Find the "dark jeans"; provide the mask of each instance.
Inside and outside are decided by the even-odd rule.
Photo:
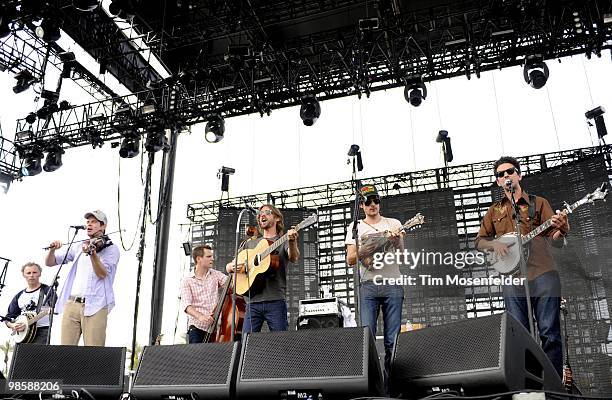
[[[533,314],[537,322],[537,327],[543,350],[547,355],[557,372],[562,376],[563,360],[562,341],[560,327],[560,279],[557,271],[550,271],[529,282],[530,295]],[[502,289],[507,312],[513,316],[529,330],[527,303],[523,286],[504,285]]]
[[[386,385],[394,343],[401,326],[402,308],[404,293],[403,287],[399,285],[377,285],[370,281],[366,281],[361,283],[361,308],[360,313],[362,326],[368,326],[375,339],[377,328],[377,320],[381,309],[383,314],[384,334],[385,362],[385,369],[384,373]]]
[[[286,331],[288,327],[287,310],[287,305],[285,300],[278,300],[274,301],[253,302],[247,305],[247,308],[243,325],[243,333],[254,332],[260,332],[264,321],[266,321],[270,331]]]
[[[49,330],[48,326],[44,326],[46,327],[37,327],[36,333],[33,339],[30,343],[33,344],[47,344],[47,340],[49,332]]]
[[[188,338],[189,344],[200,343],[204,342],[204,337],[207,333],[207,332],[194,326],[195,325],[190,325],[188,331]]]

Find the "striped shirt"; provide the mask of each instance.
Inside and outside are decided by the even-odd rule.
[[[221,272],[210,268],[206,275],[201,279],[195,276],[195,273],[188,277],[184,278],[181,284],[181,301],[182,309],[186,312],[187,306],[192,306],[197,311],[205,315],[212,315],[216,307],[219,294],[219,288],[223,286],[227,280],[227,276]],[[188,314],[188,324],[196,327],[205,331],[209,331],[211,324],[205,324]]]

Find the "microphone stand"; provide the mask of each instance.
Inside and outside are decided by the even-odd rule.
[[[0,256],[0,260],[4,260],[5,262],[4,266],[1,273],[0,274],[0,297],[2,292],[2,291],[5,286],[5,284],[7,273],[8,265],[11,260]]]
[[[352,184],[355,191],[354,208],[352,226],[352,237],[355,241],[356,261],[353,272],[354,290],[355,318],[357,327],[362,327],[360,314],[361,306],[361,297],[360,293],[361,279],[360,273],[359,250],[358,223],[360,196],[360,182],[356,178],[356,161],[357,155],[352,155]]]
[[[67,250],[59,267],[54,277],[52,282],[51,287],[47,292],[43,299],[42,304],[46,304],[52,295],[52,298],[50,303],[49,318],[49,326],[47,339],[45,344],[49,345],[54,318],[55,307],[57,299],[57,296],[56,296],[59,283],[59,275],[63,266],[65,264],[72,245],[80,228],[76,228],[73,236],[68,246],[68,250]]]
[[[234,264],[233,279],[232,302],[232,308],[231,331],[231,342],[235,341],[235,325],[236,321],[237,305],[236,300],[238,260],[237,261],[240,239],[240,224],[244,213],[250,211],[246,205],[241,211],[238,217],[236,226],[235,237],[235,251]],[[249,274],[248,273],[248,261],[245,265],[245,273]],[[248,306],[250,308],[250,298]]]
[[[527,276],[527,263],[525,257],[524,248],[522,240],[522,235],[520,229],[520,209],[517,204],[514,196],[515,192],[515,189],[511,182],[509,186],[506,182],[506,186],[511,195],[510,197],[514,211],[515,227],[517,242],[520,258],[519,263],[521,275],[524,279],[524,287],[526,300],[529,325],[529,331],[532,337],[537,340],[537,336],[536,336],[532,310],[529,284]]]

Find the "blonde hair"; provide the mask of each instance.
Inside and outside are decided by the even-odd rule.
[[[34,266],[38,269],[39,273],[42,273],[42,269],[40,265],[36,263],[32,262],[28,262],[22,266],[21,269],[21,273],[23,274],[25,270],[25,268],[29,267]]]

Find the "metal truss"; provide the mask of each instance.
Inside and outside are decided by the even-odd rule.
[[[187,206],[187,217],[193,225],[217,221],[219,205],[235,207],[244,207],[245,202],[258,204],[273,203],[283,208],[317,208],[349,202],[354,199],[354,192],[351,181],[291,189],[231,198],[222,200],[192,203]],[[492,186],[492,161],[478,163],[390,175],[363,179],[362,184],[374,184],[384,196],[450,188],[460,194],[462,189],[486,188]],[[602,153],[606,154],[608,165],[612,165],[610,159],[612,152],[612,145],[598,146],[527,156],[518,158],[524,174],[530,174]],[[474,221],[465,221],[464,229],[460,234],[467,235],[474,232]],[[475,204],[475,211],[479,206]],[[477,215],[475,221],[479,220]]]
[[[17,162],[17,153],[13,142],[3,137],[1,127],[0,128],[0,190],[7,192],[11,182],[20,176],[18,163]]]

